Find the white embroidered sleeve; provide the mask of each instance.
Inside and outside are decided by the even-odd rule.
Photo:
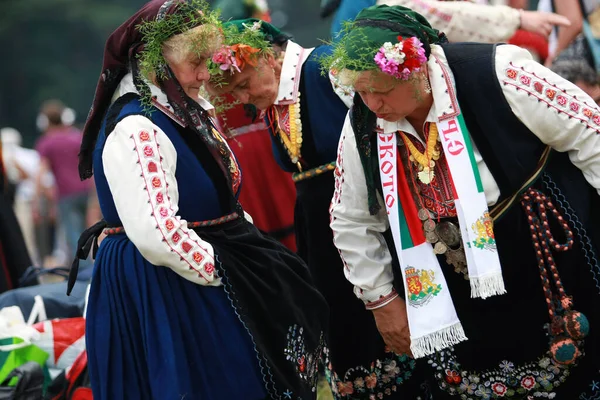
[[[355,286],[355,294],[367,304],[367,308],[374,308],[381,307],[398,296],[393,288],[393,274],[391,266],[391,255],[382,234],[390,226],[384,209],[376,215],[370,215],[368,209],[366,183],[356,144],[353,130],[347,117],[343,128],[339,146],[335,173],[335,189],[330,210],[331,216],[331,226],[334,236],[334,242],[340,253],[344,264],[346,278]]]
[[[534,61],[526,50],[510,45],[503,45],[496,48],[496,73],[499,80],[505,97],[515,115],[544,143],[561,152],[567,152],[573,164],[581,170],[589,183],[600,192],[600,109],[588,95],[576,86]]]
[[[216,286],[220,284],[220,280],[215,274],[213,246],[203,240],[192,230],[187,228],[187,222],[178,215],[178,185],[175,177],[177,154],[173,145],[164,132],[144,116],[134,115],[125,118],[119,122],[106,141],[102,156],[104,171],[119,216],[128,237],[144,257],[154,265],[168,267],[187,280],[202,285]]]
[[[464,1],[451,2],[432,0],[378,0],[377,4],[398,5],[408,7],[421,14],[429,21],[431,25],[445,34],[451,42],[474,42],[495,43],[507,40],[516,32],[520,25],[520,15],[518,10],[507,6],[492,6]]]

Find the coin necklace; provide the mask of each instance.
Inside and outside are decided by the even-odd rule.
[[[288,118],[289,132],[286,131],[284,124],[281,120],[279,113],[275,105],[271,109],[271,116],[275,118],[276,130],[271,127],[274,134],[279,136],[282,144],[288,153],[291,162],[297,166],[299,172],[302,172],[302,166],[300,162],[301,156],[301,149],[303,141],[302,132],[300,96],[300,92],[298,92],[298,97],[297,102],[288,106]]]
[[[432,245],[435,254],[444,255],[447,263],[453,266],[456,273],[461,273],[468,280],[468,272],[466,258],[459,228],[456,224],[450,221],[443,221],[437,224],[428,210],[421,208],[418,212],[418,217],[422,222],[426,241]]]
[[[409,151],[409,160],[418,166],[418,180],[425,184],[430,184],[435,176],[434,171],[435,163],[440,157],[441,151],[437,142],[439,135],[436,123],[430,123],[426,146],[425,153],[421,153],[416,147],[408,138],[404,132],[400,132],[404,142]]]

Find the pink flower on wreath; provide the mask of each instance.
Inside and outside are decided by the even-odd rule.
[[[241,71],[233,54],[232,50],[230,46],[222,46],[218,51],[213,54],[212,59],[213,62],[218,65],[221,70],[226,71],[235,72],[233,71],[241,72]]]
[[[373,59],[381,71],[387,74],[403,80],[408,80],[412,73],[420,71],[423,64],[427,63],[427,58],[423,47],[423,43],[416,37],[412,37],[405,39],[398,35],[399,42],[395,44],[388,42],[384,43]]]

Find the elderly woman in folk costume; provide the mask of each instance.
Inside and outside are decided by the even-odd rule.
[[[238,103],[228,94],[226,101],[227,105],[217,112],[217,120],[244,174],[244,187],[239,196],[240,203],[246,212],[250,214],[256,227],[281,242],[292,251],[296,251],[296,243],[294,231],[294,200],[296,196],[295,186],[290,175],[278,167],[271,150],[270,132],[262,119],[257,119],[257,112],[255,106]],[[220,10],[220,18],[224,21],[243,18],[256,18],[266,21],[271,21],[266,1],[230,0],[223,0],[213,3],[212,8]]]
[[[86,338],[94,399],[315,399],[318,362],[325,354],[323,339],[328,311],[324,299],[312,286],[305,263],[279,243],[264,236],[247,220],[236,199],[242,180],[235,158],[207,112],[211,107],[197,92],[209,75],[205,60],[219,36],[218,20],[202,3],[156,0],[146,4],[107,39],[103,69],[81,147],[80,172],[82,179],[90,178],[93,170],[104,220],[83,234],[78,256],[83,257],[103,227],[107,235],[97,253],[87,313]]]
[[[224,25],[225,44],[212,57],[211,79],[205,88],[215,97],[230,94],[242,103],[252,104],[264,112],[266,123],[272,133],[273,151],[282,169],[293,173],[297,194],[295,214],[295,224],[298,253],[306,262],[318,288],[325,297],[331,310],[328,341],[331,363],[334,373],[328,377],[335,393],[357,399],[369,399],[373,396],[396,395],[396,389],[412,372],[414,362],[405,355],[399,355],[389,352],[377,330],[371,315],[352,293],[352,285],[344,278],[343,265],[338,251],[333,244],[328,212],[334,189],[333,171],[339,137],[351,98],[335,91],[329,78],[321,73],[320,58],[331,54],[331,47],[303,48],[270,24],[251,19],[231,21]],[[365,383],[359,387],[352,383],[356,381]],[[420,389],[415,381],[415,394]]]
[[[355,292],[373,312],[379,331],[392,350],[424,361],[434,399],[456,396],[465,399],[595,398],[599,394],[600,364],[600,290],[598,190],[600,186],[600,109],[583,91],[532,60],[527,51],[511,45],[449,44],[421,15],[403,7],[376,6],[362,10],[324,65],[334,71],[341,84],[349,85],[357,94],[341,135],[336,171],[336,189],[330,212],[335,243],[344,258],[346,278],[355,285]],[[394,245],[386,245],[381,233],[391,230]],[[391,267],[396,258],[401,268]]]

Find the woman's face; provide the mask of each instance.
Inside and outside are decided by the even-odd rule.
[[[395,122],[410,116],[423,105],[428,95],[425,90],[426,78],[425,74],[418,75],[407,81],[403,81],[381,72],[377,71],[364,71],[357,74],[353,85],[355,90],[360,96],[367,107],[380,118],[391,122]]]
[[[276,61],[272,55],[259,59],[258,65],[255,67],[248,65],[240,72],[227,76],[226,81],[220,86],[210,83],[205,86],[208,92],[212,95],[218,95],[231,94],[238,101],[244,104],[252,104],[260,110],[265,110],[274,104],[277,99],[279,87],[279,78],[275,73]]]
[[[165,57],[176,78],[185,92],[191,99],[199,99],[199,91],[202,86],[209,78],[209,73],[207,67],[207,56],[191,54],[181,60],[174,60],[165,53]]]

